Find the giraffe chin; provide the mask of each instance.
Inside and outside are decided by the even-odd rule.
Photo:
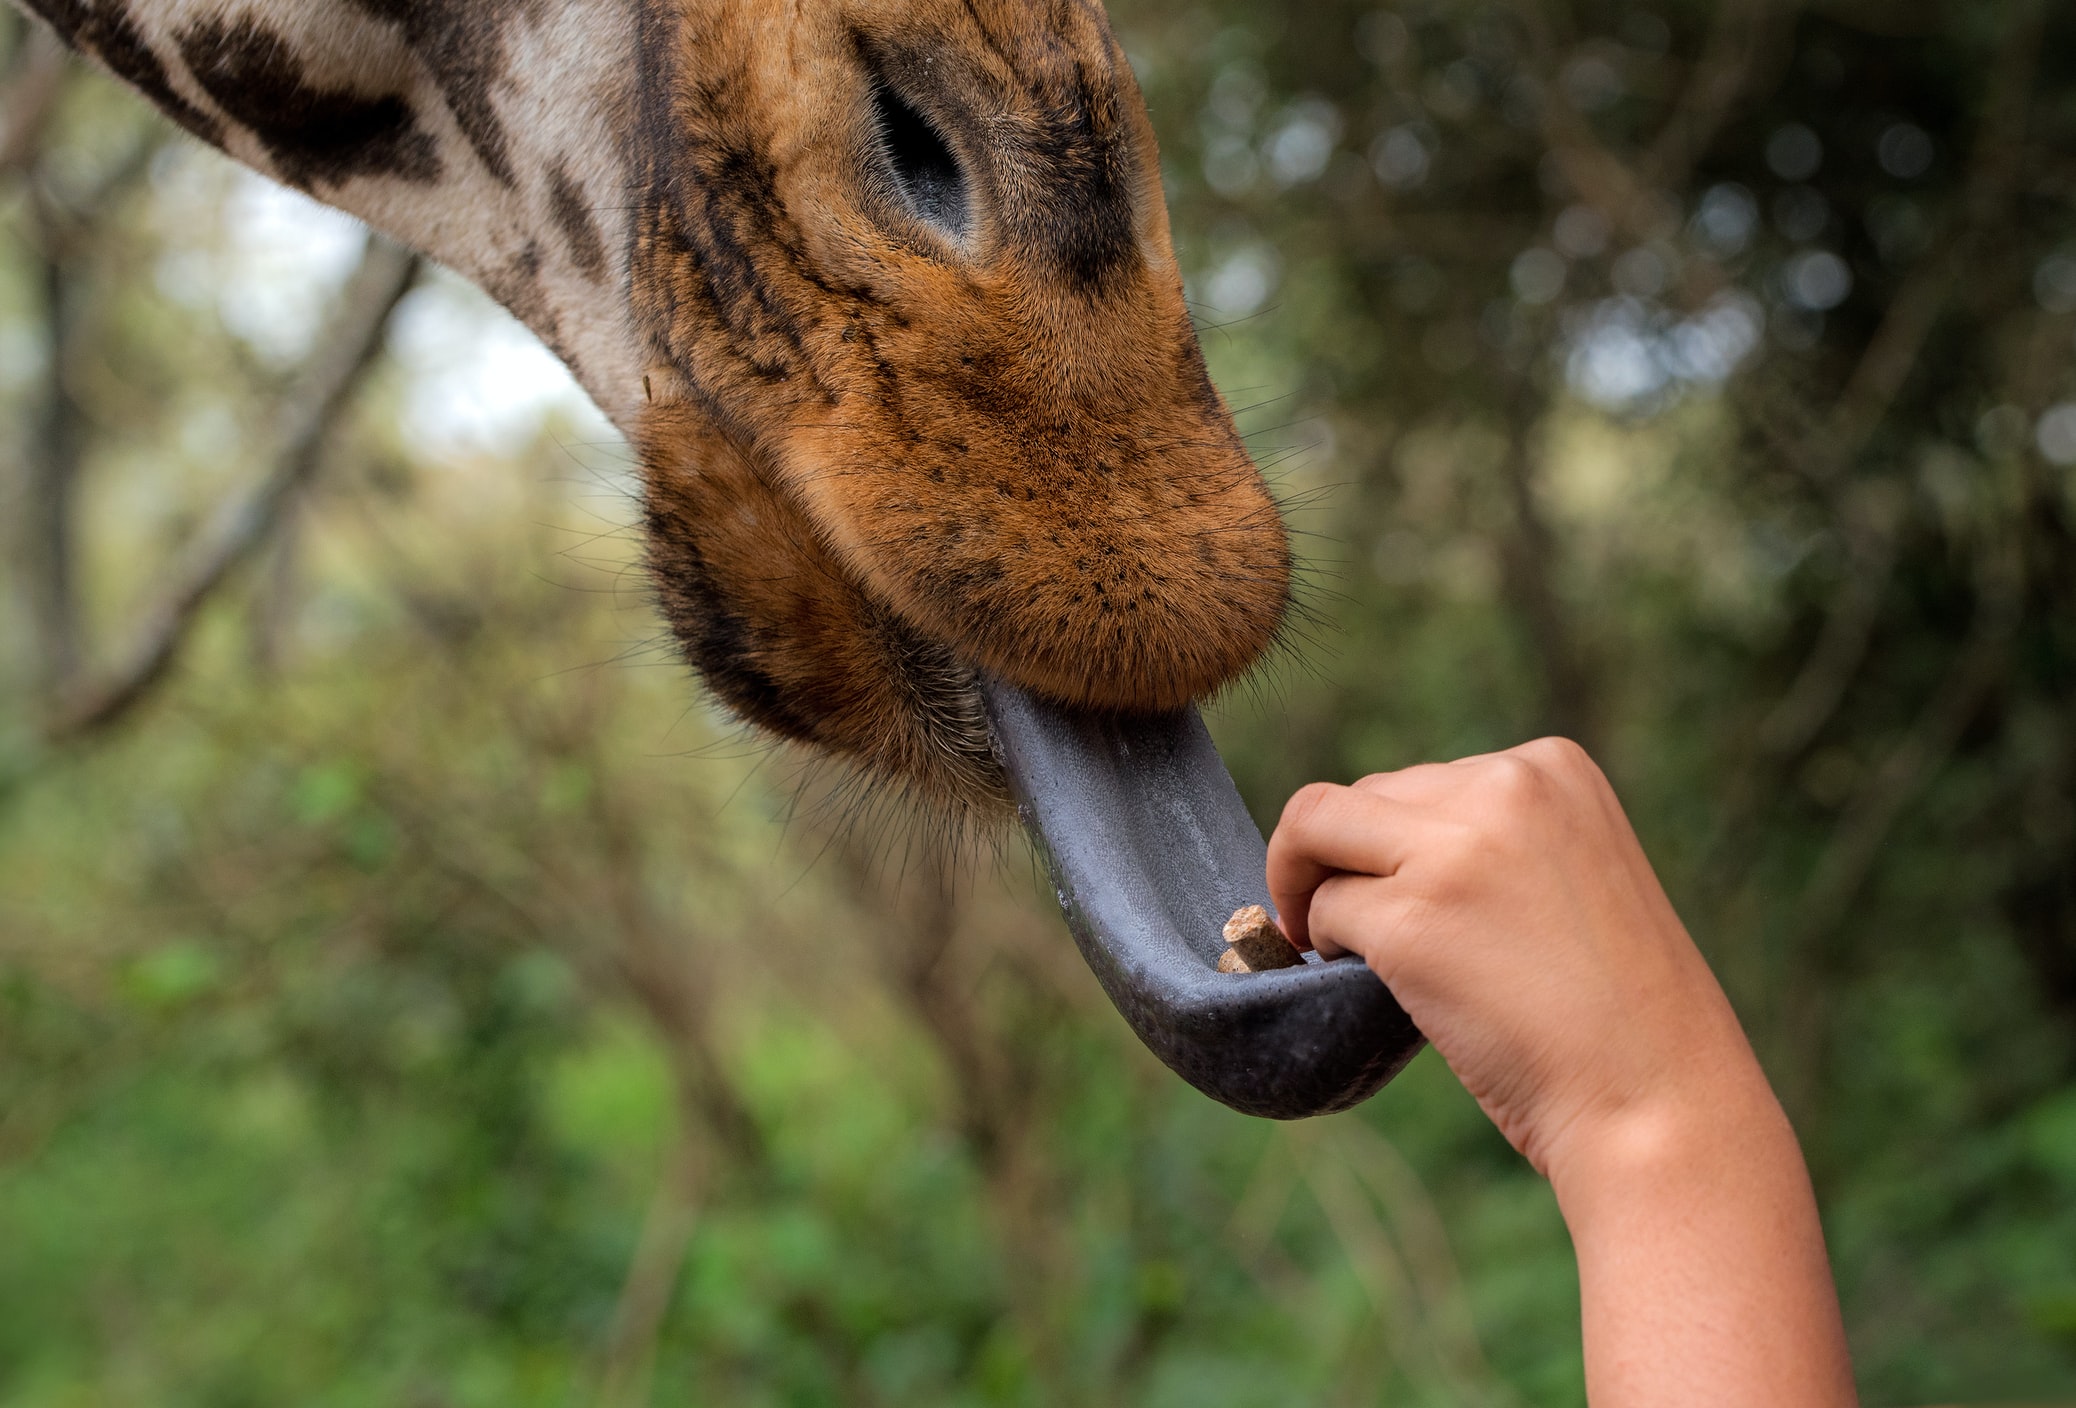
[[[768,460],[742,446],[687,400],[655,403],[636,436],[642,463],[649,563],[659,602],[687,658],[715,695],[746,723],[845,760],[932,805],[974,815],[1006,816],[1014,788],[1000,767],[975,681],[983,674],[1090,716],[1172,713],[1225,684],[1268,645],[1282,612],[1283,577],[1266,605],[1193,579],[1182,610],[1168,613],[1166,637],[1182,650],[1161,648],[1161,601],[1140,612],[1095,613],[1052,584],[1045,554],[1007,550],[992,582],[1010,589],[971,593],[962,607],[934,614],[913,609],[899,574],[888,589],[871,561],[838,542]],[[1284,540],[1271,508],[1269,542],[1279,567]],[[915,543],[910,556],[927,564],[938,544]],[[1145,629],[1136,637],[1113,627],[1120,620]]]

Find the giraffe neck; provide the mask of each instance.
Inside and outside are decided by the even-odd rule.
[[[628,307],[629,131],[635,107],[635,17],[629,0],[121,0],[16,0],[203,140],[446,264],[491,293],[561,357],[605,413],[628,430],[642,402],[642,359]]]

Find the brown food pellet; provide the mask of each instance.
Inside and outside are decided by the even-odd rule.
[[[1223,936],[1228,947],[1218,961],[1217,970],[1224,973],[1249,973],[1303,965],[1302,955],[1287,939],[1262,905],[1250,905],[1237,910],[1224,926]]]

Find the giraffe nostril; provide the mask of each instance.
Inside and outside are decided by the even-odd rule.
[[[967,179],[958,159],[928,119],[902,99],[883,79],[872,84],[874,113],[886,167],[905,204],[914,215],[954,241],[964,241],[971,227]]]

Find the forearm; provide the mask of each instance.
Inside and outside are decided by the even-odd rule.
[[[1792,1130],[1754,1065],[1748,1078],[1670,1109],[1630,1111],[1573,1144],[1550,1172],[1578,1253],[1588,1399],[1597,1408],[1678,1403],[1687,1408],[1847,1408],[1856,1402],[1838,1309],[1807,1173]]]
[[[1574,1240],[1581,1277],[1588,1399],[1598,1408],[1850,1408],[1857,1400],[1812,1193],[1796,1140],[1720,987],[1674,911],[1604,776],[1574,744],[1545,739],[1504,753],[1371,776],[1348,788],[1315,783],[1292,798],[1269,845],[1268,879],[1288,934],[1322,950],[1360,952],[1513,1145],[1550,1178]]]

